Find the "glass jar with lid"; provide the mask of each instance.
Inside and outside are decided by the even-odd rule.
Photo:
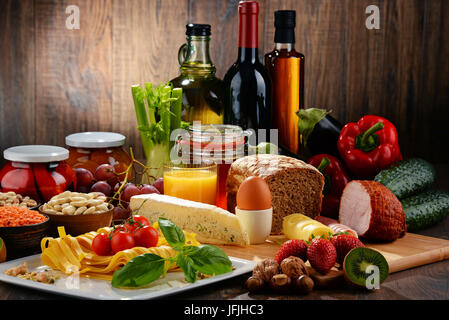
[[[217,180],[216,205],[227,210],[226,182],[230,165],[236,160],[244,156],[246,147],[247,138],[251,135],[251,131],[244,131],[241,127],[233,125],[206,125],[194,122],[194,125],[190,127],[188,131],[179,137],[177,144],[178,155],[181,162],[194,164],[208,162],[213,162],[217,164]]]
[[[76,187],[76,175],[74,171],[66,161],[69,156],[69,151],[62,147],[42,145],[24,145],[5,149],[3,155],[8,162],[4,165],[0,171],[0,190],[3,192],[14,192],[23,196],[27,196],[41,203],[49,201],[54,196],[67,190],[73,191]]]
[[[65,140],[70,152],[68,163],[73,169],[82,168],[87,169],[93,174],[94,174],[99,165],[106,164],[113,166],[116,173],[122,173],[128,168],[132,161],[131,158],[124,148],[126,137],[118,133],[108,132],[82,132],[68,135]]]

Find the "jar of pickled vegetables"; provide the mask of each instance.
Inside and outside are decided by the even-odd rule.
[[[68,135],[66,138],[66,144],[69,148],[69,158],[67,161],[70,166],[75,169],[82,168],[89,170],[93,175],[100,165],[107,164],[113,166],[114,170],[117,174],[125,172],[131,163],[132,161],[129,155],[125,150],[123,146],[125,143],[126,137],[120,134],[109,132],[85,132]]]
[[[54,196],[67,190],[73,191],[76,187],[76,175],[73,169],[69,166],[65,160],[69,158],[69,151],[63,147],[40,145],[24,145],[6,149],[3,154],[4,158],[9,161],[4,165],[0,171],[0,192],[14,192],[23,196],[27,196],[41,203],[49,201]]]
[[[216,162],[217,168],[216,206],[227,209],[226,181],[229,169],[232,163],[245,155],[245,147],[247,139],[252,133],[249,131],[244,131],[241,127],[233,125],[204,125],[200,124],[196,125],[194,124],[187,132],[180,136],[177,143],[178,147],[178,153],[183,163],[189,163],[194,164],[206,162]]]

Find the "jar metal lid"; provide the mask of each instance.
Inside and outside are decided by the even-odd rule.
[[[65,140],[67,145],[71,147],[92,148],[97,148],[118,147],[124,145],[126,138],[124,135],[118,133],[108,132],[83,132],[72,134],[67,136]]]
[[[64,148],[56,146],[44,145],[23,145],[9,148],[3,151],[3,155],[6,160],[17,162],[34,163],[42,163],[62,161],[68,159],[69,155],[69,151]]]

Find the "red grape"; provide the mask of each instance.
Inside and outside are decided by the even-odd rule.
[[[125,209],[119,206],[118,206],[114,208],[113,213],[113,220],[125,220],[129,218],[131,214],[131,210],[128,208],[129,209]]]
[[[139,188],[140,190],[140,194],[150,194],[155,193],[160,194],[159,190],[155,187],[151,185],[145,184]]]
[[[156,180],[153,184],[154,187],[157,188],[160,194],[164,194],[164,189],[163,178],[160,178]]]
[[[94,177],[90,171],[86,169],[82,168],[76,168],[75,170],[76,174],[77,186],[77,192],[88,192],[94,181]]]
[[[122,192],[120,198],[120,200],[128,203],[130,202],[130,198],[135,195],[139,195],[141,193],[139,189],[133,184],[131,183],[127,183]]]
[[[106,197],[110,197],[112,193],[112,188],[107,182],[103,181],[98,181],[91,187],[90,191],[93,192],[99,192],[103,193]]]
[[[109,183],[112,187],[117,183],[118,179],[116,175],[113,167],[109,164],[103,164],[99,166],[98,166],[95,172],[95,179],[98,181],[105,181]]]

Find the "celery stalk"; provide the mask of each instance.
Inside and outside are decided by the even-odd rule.
[[[170,148],[171,144],[170,139],[171,132],[181,126],[182,92],[182,88],[173,88],[171,84],[163,84],[158,86],[154,86],[150,83],[145,83],[143,88],[138,85],[132,85],[132,92],[140,135],[147,163],[151,177],[156,179],[163,175],[163,165],[170,160]],[[149,183],[150,178],[144,175],[142,178],[142,183]]]
[[[146,158],[153,146],[153,142],[151,138],[150,126],[148,120],[145,105],[145,95],[143,89],[138,85],[132,85],[132,92],[136,114],[137,121],[143,147]]]
[[[172,91],[172,98],[174,99],[171,105],[171,111],[170,130],[172,131],[181,128],[181,122],[182,100],[182,88],[174,88]]]

